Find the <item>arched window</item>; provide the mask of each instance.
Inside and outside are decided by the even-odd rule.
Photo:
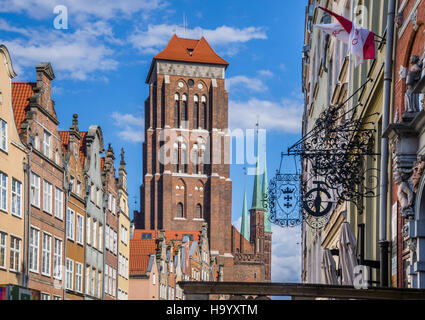
[[[196,215],[195,217],[199,219],[202,219],[202,206],[199,204],[197,204],[196,209]]]
[[[178,93],[176,93],[175,95],[175,99],[174,116],[174,123],[176,128],[179,128],[180,126],[180,97]]]
[[[204,96],[202,96],[201,101],[202,102],[201,109],[201,126],[203,129],[207,129],[207,108],[206,97]]]
[[[185,143],[182,143],[181,148],[182,152],[181,150],[182,157],[181,161],[184,174],[185,173],[187,173],[188,163],[188,149]]]
[[[193,113],[193,127],[194,129],[198,129],[199,127],[199,99],[198,95],[196,95],[194,96]]]
[[[177,217],[179,218],[183,218],[183,205],[182,203],[178,203],[177,208]]]
[[[193,148],[192,158],[193,168],[193,173],[196,174],[199,172],[199,155],[198,146],[196,143]]]
[[[188,114],[187,99],[187,95],[185,94],[183,94],[182,99],[182,118],[181,116],[183,126],[186,128],[188,128]]]
[[[174,171],[177,173],[179,170],[179,148],[177,143],[174,143],[173,150],[173,157]]]
[[[206,163],[205,159],[206,155],[205,149],[206,150],[205,144],[202,144],[201,147],[200,153],[201,157],[199,169],[200,170],[200,174],[204,174],[206,171]]]

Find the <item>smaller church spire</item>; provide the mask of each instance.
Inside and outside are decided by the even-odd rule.
[[[262,192],[263,198],[265,201],[268,197],[268,182],[267,171],[266,156],[266,152],[265,150],[264,161],[264,170],[262,186]],[[264,202],[263,202],[263,205],[265,209],[264,216],[264,232],[267,232],[271,233],[270,211],[269,204]]]
[[[241,231],[242,236],[247,240],[249,241],[250,239],[250,232],[249,223],[247,206],[246,193],[246,189],[245,187],[244,192],[243,207],[242,212]],[[245,170],[245,174],[246,176],[246,172]]]

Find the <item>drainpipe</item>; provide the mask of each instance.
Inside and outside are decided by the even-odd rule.
[[[387,216],[388,210],[387,206],[388,194],[388,138],[382,137],[381,166],[381,182],[380,191],[381,195],[380,212],[380,238],[379,242],[380,248],[380,283],[381,287],[388,287],[389,265],[388,261],[389,249],[389,242],[387,239]],[[389,120],[391,97],[392,73],[393,48],[394,36],[395,1],[396,0],[389,0],[387,20],[386,53],[385,61],[384,84],[384,94],[382,132],[383,134],[389,125]]]
[[[69,196],[72,189],[72,185],[71,183],[67,184],[66,174],[67,168],[67,163],[64,162],[64,178],[63,183],[65,187],[65,216],[64,214],[65,219],[64,240],[64,255],[65,267],[64,269],[65,271],[63,275],[63,282],[62,280],[63,286],[63,300],[66,300],[66,269],[67,249],[67,224],[68,208]]]
[[[31,164],[32,145],[30,142],[29,147],[29,151],[27,154],[28,164],[24,164],[24,169],[26,176],[26,180],[27,188],[25,188],[26,198],[25,204],[26,220],[24,231],[25,242],[24,263],[24,267],[23,286],[29,289],[29,245],[30,223],[30,210],[31,202],[30,195],[31,197],[30,186]]]

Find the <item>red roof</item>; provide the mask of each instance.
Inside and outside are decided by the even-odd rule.
[[[63,150],[67,150],[69,142],[69,131],[58,131],[59,135],[61,138]]]
[[[101,157],[100,162],[100,166],[102,172],[104,167],[105,161],[105,157]]]
[[[81,140],[80,141],[80,158],[82,166],[84,167],[86,152],[86,139],[87,131],[80,131]]]
[[[188,235],[189,234],[193,235],[193,241],[195,241],[199,242],[199,240],[201,232],[199,231],[195,231],[169,230],[165,230],[165,236],[167,241],[174,240],[182,241],[184,235]],[[151,230],[135,229],[134,231],[134,235],[133,239],[141,239],[142,237],[142,233],[151,233],[153,239],[158,239],[158,238],[160,234],[160,230]],[[176,237],[177,234],[177,239]]]
[[[129,271],[130,275],[135,275],[146,274],[150,256],[156,253],[156,247],[157,247],[155,239],[130,239],[130,256]]]
[[[14,116],[17,128],[20,133],[21,122],[22,123],[26,116],[26,112],[29,106],[29,100],[34,93],[33,89],[36,85],[36,83],[32,83],[30,82],[26,83],[22,82],[12,82],[12,103]]]
[[[210,46],[204,37],[199,40],[180,38],[175,34],[173,36],[163,51],[162,51],[154,57],[154,59],[161,60],[183,61],[188,62],[206,63],[224,65],[228,67],[229,63],[216,54]]]

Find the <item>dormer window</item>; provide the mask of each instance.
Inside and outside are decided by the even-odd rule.
[[[191,57],[192,55],[194,50],[192,49],[187,49],[188,52]]]

